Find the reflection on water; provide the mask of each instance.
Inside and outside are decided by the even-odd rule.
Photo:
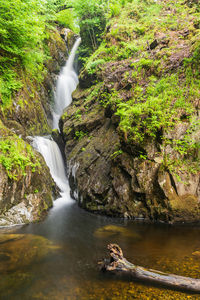
[[[93,215],[77,207],[76,202],[66,203],[58,200],[55,208],[51,210],[49,215],[44,222],[28,225],[17,229],[13,234],[9,233],[0,235],[0,271],[1,275],[0,286],[0,299],[60,299],[81,299],[100,299],[104,300],[119,299],[199,299],[199,295],[192,295],[147,285],[136,282],[130,282],[120,277],[110,276],[110,274],[101,274],[96,263],[107,256],[106,245],[111,242],[119,244],[128,260],[136,264],[163,271],[196,278],[200,277],[200,256],[192,254],[200,250],[200,228],[194,226],[174,227],[163,225],[136,224],[131,221],[126,221]]]

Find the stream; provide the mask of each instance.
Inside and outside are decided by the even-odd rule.
[[[199,299],[199,295],[183,293],[158,286],[153,286],[138,282],[131,282],[125,278],[99,272],[98,262],[108,256],[106,247],[108,243],[118,243],[123,250],[125,256],[129,261],[142,266],[180,275],[198,278],[200,266],[200,227],[193,225],[172,226],[163,224],[148,224],[115,218],[111,218],[92,214],[78,207],[77,203],[70,197],[70,190],[59,148],[55,142],[45,137],[35,137],[33,142],[34,146],[44,157],[54,179],[61,190],[60,198],[54,200],[54,207],[50,210],[48,215],[43,222],[0,230],[0,299],[16,299],[22,300],[26,299],[71,300],[75,299],[86,300],[93,299],[98,300],[123,299]],[[64,108],[71,103],[71,94],[78,83],[78,78],[73,68],[76,49],[80,43],[80,38],[75,44],[65,66],[62,70],[57,83],[56,102],[54,108],[53,127],[58,129],[58,121]]]

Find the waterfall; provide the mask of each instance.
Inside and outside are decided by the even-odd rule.
[[[32,138],[32,145],[37,151],[41,153],[44,158],[52,176],[55,182],[61,191],[61,198],[57,199],[56,204],[57,208],[61,206],[65,203],[68,203],[72,201],[70,194],[70,189],[67,177],[66,177],[63,159],[59,148],[57,144],[53,141],[46,137],[36,136]],[[58,122],[64,108],[70,104],[72,100],[71,94],[75,89],[78,83],[78,77],[73,68],[73,65],[76,51],[81,41],[80,37],[75,43],[68,59],[58,78],[56,89],[56,94],[54,107],[53,120],[53,127],[58,129]]]
[[[69,186],[68,181],[65,174],[64,164],[62,156],[60,150],[58,146],[55,142],[44,137],[37,136],[33,138],[33,146],[37,151],[41,153],[44,158],[46,163],[50,170],[52,177],[62,192],[68,192],[69,190]]]
[[[67,107],[71,103],[72,99],[72,92],[75,90],[78,83],[78,77],[73,67],[76,51],[81,41],[81,38],[78,38],[75,43],[72,49],[69,57],[59,76],[57,81],[56,90],[55,101],[53,109],[53,127],[54,129],[58,129],[58,125],[59,119],[62,113],[63,113],[63,109]]]
[[[58,209],[64,207],[62,206],[74,202],[71,197],[70,194],[70,189],[68,180],[65,173],[64,162],[62,156],[62,155],[58,146],[57,143],[47,137],[36,136],[32,138],[32,144],[35,149],[43,156],[46,163],[50,170],[51,175],[61,192],[60,193],[61,197],[57,199],[54,203],[54,208]]]

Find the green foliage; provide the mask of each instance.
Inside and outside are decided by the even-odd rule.
[[[59,11],[55,16],[55,20],[61,25],[64,27],[68,28],[77,33],[79,32],[79,30],[78,26],[75,26],[75,21],[74,23],[75,17],[75,15],[74,10],[70,9],[66,9]]]
[[[0,78],[0,93],[2,100],[2,104],[5,106],[10,104],[11,102],[11,97],[12,93],[22,87],[22,84],[20,80],[18,79],[17,78],[16,72],[15,72],[11,69],[7,69],[7,72],[3,72],[2,76]]]
[[[111,17],[118,16],[120,13],[121,6],[119,2],[114,1],[114,3],[110,3],[110,13]]]
[[[78,109],[75,114],[75,118],[78,119],[80,119],[82,116],[81,111],[82,110]]]
[[[12,136],[14,137],[9,137],[2,139],[1,137],[0,142],[0,162],[6,170],[8,177],[15,180],[22,176],[26,176],[28,170],[35,172],[36,168],[40,168],[40,164],[36,159],[32,150],[32,147],[24,142],[24,141],[17,136]]]
[[[0,3],[0,83],[0,96],[4,106],[12,104],[11,103],[12,94],[17,91],[22,85],[20,78],[24,73],[30,77],[38,81],[42,80],[45,73],[44,61],[48,59],[48,48],[45,44],[45,41],[48,37],[48,32],[47,28],[52,27],[53,22],[57,20],[63,25],[75,29],[73,18],[73,12],[69,9],[61,10],[68,7],[70,1],[60,0],[9,0],[2,0]]]
[[[195,136],[195,132],[198,132],[200,128],[200,120],[196,117],[192,117],[192,115],[189,119],[190,123],[190,125],[188,129],[186,131],[182,139],[175,139],[172,141],[173,145],[173,148],[183,157],[188,157],[190,156],[197,159],[198,161],[198,151],[200,151],[200,139],[198,142]]]
[[[101,89],[102,89],[103,84],[104,83],[100,82],[98,83],[94,86],[90,88],[89,89],[89,93],[85,101],[87,107],[87,104],[91,101],[97,101],[98,98],[99,100],[99,96],[102,97]]]
[[[1,13],[0,18],[0,75],[1,79],[0,86],[0,94],[4,104],[8,103],[13,92],[18,90],[21,86],[18,73],[20,69],[24,69],[34,77],[38,78],[38,71],[42,72],[45,55],[42,42],[46,36],[45,29],[45,17],[43,13],[45,9],[44,2],[37,0],[32,0],[28,1],[20,0],[16,1],[12,0],[8,1],[4,0],[0,2],[0,9]]]
[[[75,134],[75,138],[79,140],[88,135],[88,133],[86,132],[80,131],[76,131]]]
[[[122,130],[130,134],[132,139],[138,142],[142,142],[146,136],[150,136],[156,139],[157,132],[163,128],[167,130],[175,125],[180,111],[181,109],[187,115],[192,113],[194,110],[190,100],[194,91],[188,91],[188,86],[181,82],[177,74],[173,74],[170,76],[164,77],[156,82],[150,82],[144,94],[144,89],[138,85],[135,88],[136,93],[134,98],[126,102],[127,103],[122,102],[118,104],[118,109],[116,114],[120,116],[120,125]],[[177,89],[177,85],[182,88]],[[186,91],[188,92],[186,97]]]
[[[90,61],[88,62],[86,66],[86,71],[87,69],[88,74],[92,74],[96,72],[97,71],[97,67],[104,64],[105,62],[105,60],[103,59],[96,59],[98,60]]]
[[[114,16],[118,16],[122,7],[127,0],[123,0],[119,1],[115,0],[84,0],[86,1],[78,0],[73,0],[73,6],[77,15],[78,23],[80,27],[80,33],[82,41],[80,48],[81,57],[82,61],[83,61],[93,53],[97,48],[102,40],[102,33],[104,32],[106,25],[110,18]]]
[[[140,72],[142,68],[147,69],[147,70],[151,68],[153,66],[154,62],[152,59],[141,58],[137,64],[136,62],[136,66],[137,66],[139,72]]]
[[[100,36],[104,30],[106,25],[106,1],[100,0],[93,1],[89,0],[81,1],[83,0],[74,0],[73,3],[74,8],[78,18],[78,22],[80,27],[80,33],[82,40],[81,48],[82,50],[81,55],[83,56],[87,56],[87,57],[96,49],[100,42],[101,41]]]
[[[114,159],[118,156],[122,154],[124,152],[120,149],[118,150],[113,153],[112,152],[111,158]]]
[[[107,72],[116,75],[111,77],[113,82],[103,84],[99,90],[93,85],[93,91],[98,91],[98,97],[94,98],[104,106],[109,105],[120,119],[118,130],[122,132],[121,136],[127,143],[144,146],[147,140],[153,139],[162,147],[163,163],[168,168],[176,168],[174,159],[170,160],[165,154],[165,147],[171,147],[178,157],[177,161],[180,168],[181,161],[186,160],[187,169],[192,171],[197,170],[197,164],[199,157],[199,150],[200,146],[197,137],[200,125],[195,118],[199,106],[200,76],[199,70],[200,58],[200,43],[199,24],[200,16],[199,11],[195,4],[188,8],[185,0],[172,1],[172,0],[156,2],[152,0],[132,0],[123,2],[124,8],[115,14],[111,12],[109,16],[114,16],[108,23],[104,39],[98,48],[87,61],[85,65],[85,72],[92,74],[96,73],[96,78],[105,77]],[[170,138],[167,133],[175,131],[179,123],[182,128],[187,124],[187,129],[179,139]],[[178,46],[183,43],[190,52],[190,56],[185,58],[180,50],[185,46]],[[148,47],[156,38],[158,44],[152,50]],[[143,159],[147,159],[146,153],[142,153],[138,156]],[[188,35],[183,35],[187,27]],[[176,14],[171,13],[175,8]],[[116,86],[116,89],[110,87]]]

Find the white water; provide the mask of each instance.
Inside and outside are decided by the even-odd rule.
[[[76,89],[78,82],[78,77],[73,67],[76,51],[81,41],[81,38],[78,38],[74,45],[72,49],[69,57],[58,78],[56,89],[55,101],[53,109],[53,127],[54,129],[58,129],[58,125],[59,119],[63,112],[63,109],[67,107],[71,103],[72,99],[72,92]]]
[[[70,189],[67,177],[66,178],[63,159],[59,148],[57,144],[53,141],[47,138],[39,136],[37,136],[33,138],[33,146],[37,151],[41,153],[44,158],[46,163],[50,170],[52,177],[57,185],[61,191],[61,197],[54,202],[54,207],[60,208],[64,204],[74,203],[70,196]]]
[[[46,163],[50,170],[52,177],[62,192],[68,192],[69,188],[68,181],[65,174],[64,164],[62,156],[59,148],[57,144],[53,141],[43,137],[37,136],[33,138],[33,145],[36,150],[41,153],[44,158]]]
[[[56,200],[54,207],[59,208],[63,206],[63,204],[72,203],[73,201],[70,196],[70,189],[67,177],[66,177],[63,159],[59,148],[57,144],[53,141],[49,139],[44,137],[37,136],[32,139],[33,141],[33,146],[37,151],[41,153],[44,158],[52,176],[55,182],[61,191],[61,197]],[[78,83],[78,77],[73,68],[76,51],[81,41],[80,37],[75,43],[68,59],[65,66],[59,75],[56,90],[56,94],[54,107],[53,122],[53,127],[58,129],[58,122],[64,108],[68,106],[72,100],[71,94],[75,89]]]

